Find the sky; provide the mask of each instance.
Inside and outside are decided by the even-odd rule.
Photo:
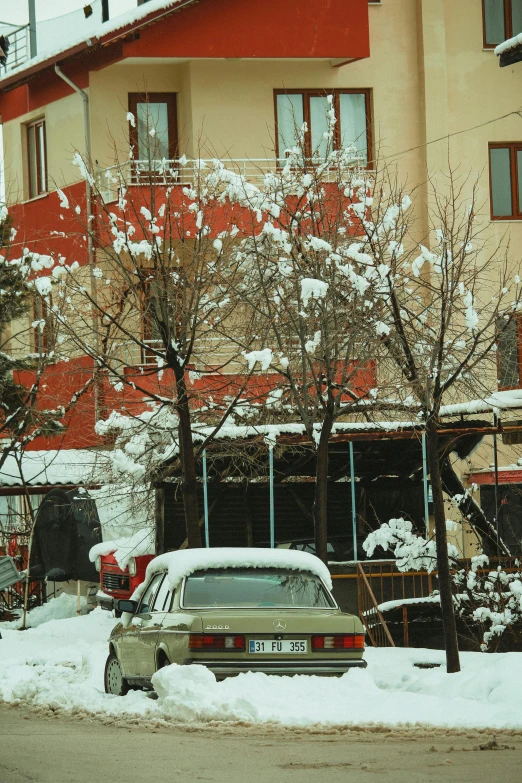
[[[36,8],[37,22],[47,20],[80,9],[88,4],[89,0],[36,0]],[[21,25],[27,23],[28,19],[28,0],[18,0],[14,2],[7,0],[0,0],[0,22],[4,22]],[[113,17],[121,13],[137,6],[137,0],[109,0],[110,4],[110,15]]]

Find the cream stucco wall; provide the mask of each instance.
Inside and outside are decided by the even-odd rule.
[[[254,61],[250,60],[124,61],[90,74],[92,153],[100,168],[113,164],[116,155],[123,161],[128,155],[127,97],[129,92],[177,92],[180,153],[238,158],[270,158],[274,156],[274,89],[320,88],[367,88],[371,90],[374,151],[385,161],[398,163],[399,178],[421,188],[421,196],[427,199],[426,179],[429,175],[442,185],[449,164],[463,177],[479,178],[481,215],[493,249],[509,231],[513,263],[519,264],[522,245],[522,221],[490,221],[488,142],[522,140],[522,118],[514,113],[520,106],[522,63],[501,70],[493,51],[482,49],[482,16],[480,0],[384,0],[381,5],[369,5],[371,57],[336,68],[328,61]],[[74,94],[4,125],[7,193],[10,204],[26,199],[24,123],[45,114],[50,183],[61,185],[78,181],[78,170],[70,164],[74,149],[84,152],[82,100]],[[474,467],[490,463],[489,448],[479,450],[470,461]],[[427,212],[419,211],[419,235],[427,228]],[[503,449],[502,460],[514,461],[516,449]]]
[[[84,152],[84,133],[82,99],[75,94],[49,104],[43,108],[29,112],[18,118],[3,124],[6,195],[7,204],[19,203],[29,198],[27,155],[27,124],[39,118],[45,118],[47,155],[48,181],[49,190],[54,190],[58,187],[78,181],[79,177],[78,168],[72,165],[72,159],[75,151]]]

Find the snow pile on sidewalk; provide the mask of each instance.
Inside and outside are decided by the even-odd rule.
[[[98,609],[85,616],[51,620],[23,632],[15,630],[7,623],[1,624],[0,657],[0,700],[49,709],[104,717],[192,722],[220,721],[277,722],[290,726],[386,724],[392,726],[411,724],[426,724],[441,727],[492,728],[522,729],[522,653],[496,654],[463,653],[461,657],[463,671],[449,676],[443,668],[419,669],[413,663],[445,663],[442,651],[403,649],[368,649],[365,654],[369,664],[367,670],[354,670],[340,678],[300,676],[292,678],[249,673],[218,683],[210,672],[202,667],[167,667],[154,675],[154,684],[160,699],[153,701],[140,691],[132,691],[122,699],[103,692],[103,672],[108,649],[107,639],[116,620],[107,612]]]
[[[60,620],[75,617],[77,613],[77,599],[76,595],[62,593],[55,599],[49,601],[43,605],[35,608],[27,613],[26,627],[33,628],[53,620]],[[19,629],[22,624],[22,609],[16,610],[20,615],[19,619],[0,624],[0,629]],[[86,601],[83,596],[81,599],[81,609],[83,610],[86,605]]]

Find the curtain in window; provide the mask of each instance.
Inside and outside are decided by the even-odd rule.
[[[504,0],[484,0],[485,42],[489,45],[495,45],[503,42],[506,38],[504,7]]]
[[[140,160],[147,160],[151,159],[160,161],[164,158],[169,160],[169,142],[168,109],[167,103],[145,103],[137,103],[138,156]]]
[[[366,163],[368,158],[367,139],[366,95],[361,93],[342,93],[340,96],[340,112],[341,146],[344,147],[354,144]]]
[[[504,217],[513,215],[511,184],[511,173],[510,148],[494,148],[490,149],[492,209],[492,215],[496,217]]]
[[[302,127],[304,120],[303,94],[278,94],[276,99],[278,147],[280,159],[279,163],[284,164],[285,158],[284,151],[289,148],[293,148],[296,144],[297,132]]]

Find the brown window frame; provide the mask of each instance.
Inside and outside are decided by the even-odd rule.
[[[504,0],[504,18],[505,36],[504,40],[507,40],[513,36],[512,11],[512,0]],[[486,23],[485,0],[482,0],[483,36],[483,49],[495,49],[501,42],[491,44],[486,42]]]
[[[341,136],[339,95],[344,94],[361,94],[365,96],[367,147],[367,167],[372,169],[373,153],[372,116],[371,105],[371,88],[343,88],[329,89],[287,88],[287,89],[274,89],[275,140],[276,150],[276,157],[278,161],[282,158],[279,149],[279,142],[277,100],[277,95],[294,95],[299,94],[303,95],[303,117],[308,129],[305,139],[305,149],[307,157],[311,157],[311,146],[310,97],[333,95],[335,112],[338,119],[336,127],[334,143],[337,148],[340,144]]]
[[[45,118],[40,118],[27,124],[26,129],[27,159],[28,188],[29,200],[48,193],[47,147],[46,138],[46,127]],[[33,192],[32,181],[33,183],[33,173],[31,159],[31,135],[33,135],[35,148],[36,168],[35,176],[36,186],[36,192]],[[43,183],[42,180],[42,167],[41,146],[38,140],[37,129],[42,128],[43,144]]]
[[[35,352],[39,354],[47,354],[53,345],[55,335],[52,314],[52,294],[46,298],[42,297],[33,300],[33,321],[45,321],[42,331],[39,326],[33,327],[34,347]]]
[[[137,103],[166,103],[168,108],[167,111],[169,139],[169,160],[175,160],[178,156],[178,148],[179,144],[178,133],[177,104],[177,93],[173,92],[169,92],[151,93],[148,92],[144,93],[128,93],[128,104],[129,110],[135,118],[135,123],[134,127],[129,121],[129,133],[130,143],[134,148],[137,154],[139,153],[137,111]]]
[[[518,385],[514,386],[510,385],[501,385],[500,368],[499,339],[497,335],[496,343],[497,347],[497,354],[496,359],[497,367],[498,389],[500,391],[515,389],[518,389],[522,387],[522,316],[517,314],[512,318],[515,322],[517,331],[517,359],[518,381]]]
[[[522,141],[517,142],[492,142],[488,144],[489,189],[490,195],[490,217],[492,221],[512,220],[522,220],[522,199],[519,199],[518,186],[518,175],[517,152],[522,152]],[[491,155],[490,153],[492,149],[506,149],[510,149],[510,170],[512,209],[511,215],[501,216],[497,216],[493,215],[493,199],[492,184]]]

